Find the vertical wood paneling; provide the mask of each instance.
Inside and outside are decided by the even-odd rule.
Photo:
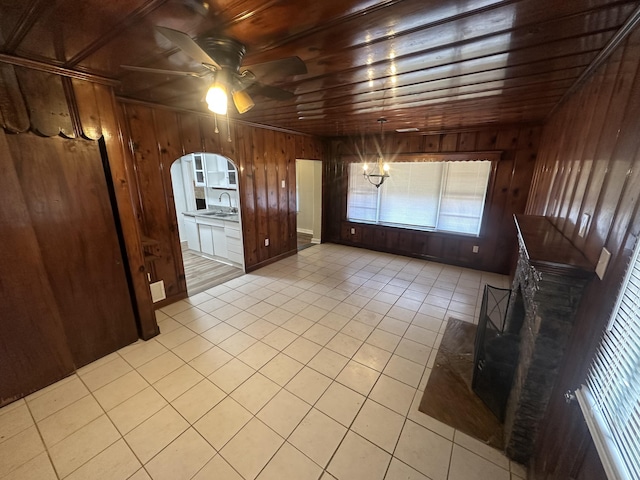
[[[564,104],[557,110],[545,126],[535,175],[536,181],[528,207],[528,212],[549,216],[586,256],[595,265],[602,247],[606,247],[612,254],[605,278],[592,280],[582,302],[538,439],[530,477],[535,479],[556,480],[571,478],[601,478],[601,468],[579,409],[567,405],[562,398],[564,392],[583,383],[590,363],[615,301],[625,268],[640,232],[640,149],[640,140],[637,133],[640,128],[640,31],[636,30],[596,73]],[[577,235],[582,212],[592,214],[590,230],[584,239]],[[546,207],[547,190],[553,197]],[[555,174],[555,170],[568,172],[568,175]],[[558,205],[553,210],[550,206],[553,200]]]
[[[360,224],[346,222],[346,200],[348,184],[348,165],[341,160],[342,154],[351,155],[355,150],[354,139],[338,139],[330,141],[328,160],[325,164],[325,190],[323,206],[326,223],[322,230],[329,241],[337,241],[395,253],[414,255],[445,262],[504,273],[509,272],[516,235],[512,214],[524,212],[534,170],[541,127],[515,127],[496,130],[484,130],[423,136],[388,135],[387,144],[405,149],[397,153],[418,153],[410,150],[419,145],[427,152],[453,152],[502,150],[502,158],[497,164],[487,197],[483,228],[480,237],[470,240],[464,236],[399,229],[382,226],[365,227]],[[373,141],[369,138],[365,141],[367,152],[373,151]],[[479,254],[471,253],[474,245],[479,245]],[[349,234],[351,228],[357,229],[355,234]],[[368,229],[373,235],[366,235]],[[408,138],[421,139],[409,141]],[[358,148],[361,140],[357,138]]]
[[[97,143],[84,140],[65,140],[61,138],[43,138],[31,134],[10,137],[8,142],[42,254],[43,261],[58,305],[75,366],[80,367],[137,340],[136,325],[102,161]]]
[[[163,110],[157,110],[154,114],[160,160],[160,171],[162,188],[164,193],[163,197],[164,201],[166,222],[171,239],[170,246],[177,287],[177,293],[186,290],[186,279],[182,266],[182,251],[180,242],[174,195],[171,178],[171,165],[182,156],[182,148],[180,132],[176,127],[178,120],[174,112]]]
[[[109,172],[112,181],[114,198],[122,231],[128,262],[129,272],[136,301],[136,314],[140,336],[145,339],[149,339],[159,333],[147,278],[147,274],[141,242],[140,224],[137,214],[141,210],[140,197],[135,179],[133,160],[125,151],[127,140],[123,133],[125,123],[122,117],[124,112],[116,107],[113,91],[107,87],[95,85],[94,87],[105,147],[109,161]]]
[[[73,372],[74,366],[68,347],[61,316],[46,270],[19,179],[14,166],[4,132],[0,130],[0,218],[0,225],[3,253],[0,257],[0,276],[2,283],[0,290],[0,330],[2,334],[0,345],[0,406],[19,398],[56,381]]]

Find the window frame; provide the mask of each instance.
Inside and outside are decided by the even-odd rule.
[[[502,151],[476,151],[472,152],[431,153],[399,154],[389,157],[390,173],[393,176],[393,163],[426,162],[452,162],[487,161],[491,162],[479,231],[478,235],[434,229],[434,228],[395,224],[382,222],[350,219],[348,215],[349,176],[351,163],[367,163],[371,164],[376,162],[376,157],[372,155],[349,155],[342,158],[345,165],[345,179],[344,217],[347,222],[391,228],[397,228],[419,232],[425,232],[442,235],[459,236],[470,238],[482,238],[486,232],[486,225],[491,204],[492,204],[498,166],[502,158]]]

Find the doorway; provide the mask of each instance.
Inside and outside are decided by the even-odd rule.
[[[240,207],[240,197],[238,193],[238,176],[236,166],[230,159],[218,155],[199,152],[186,155],[176,160],[171,167],[171,178],[187,289],[187,293],[191,296],[244,274],[244,259]]]
[[[319,244],[321,240],[322,190],[322,162],[314,160],[296,159],[296,187],[298,251],[309,247],[315,244]]]

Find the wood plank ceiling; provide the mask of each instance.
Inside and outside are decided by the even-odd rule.
[[[323,136],[348,135],[378,131],[377,118],[387,117],[386,130],[414,127],[423,132],[454,130],[490,125],[541,122],[636,9],[639,1],[587,0],[328,0],[312,2],[293,0],[29,0],[0,0],[0,61],[17,64],[35,61],[46,70],[48,65],[119,81],[117,95],[206,113],[203,98],[211,79],[132,72],[120,68],[123,64],[203,73],[205,69],[155,31],[154,26],[172,27],[200,40],[213,32],[231,36],[246,44],[244,67],[297,54],[306,63],[308,74],[282,78],[275,71],[259,79],[295,93],[291,100],[278,101],[256,96],[256,107],[241,116],[231,108],[231,117]]]

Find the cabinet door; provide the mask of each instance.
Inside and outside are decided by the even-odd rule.
[[[199,154],[194,154],[193,157],[194,179],[195,185],[199,187],[206,186],[205,171],[205,160],[203,156]]]
[[[224,227],[213,227],[212,232],[214,251],[215,255],[220,257],[227,258],[228,254],[227,249],[227,239],[226,239]]]
[[[198,225],[199,229],[200,241],[200,249],[202,253],[205,253],[210,255],[214,255],[214,243],[212,235],[212,227],[208,225],[203,225]]]
[[[194,218],[195,217],[185,216],[184,219],[184,223],[187,242],[189,249],[197,251],[200,251],[200,241],[198,231],[198,227]]]

